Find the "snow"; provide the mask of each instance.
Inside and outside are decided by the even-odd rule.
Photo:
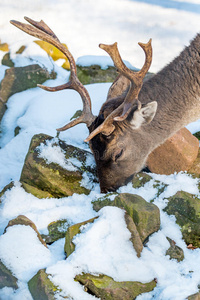
[[[39,269],[46,268],[51,280],[63,290],[63,295],[68,295],[75,300],[88,300],[97,298],[84,292],[83,287],[74,281],[74,277],[82,272],[103,273],[119,281],[132,280],[147,282],[157,278],[158,283],[153,292],[136,297],[140,300],[152,299],[161,300],[182,300],[197,292],[200,281],[200,249],[189,250],[183,240],[179,226],[175,222],[175,217],[167,215],[163,210],[167,203],[167,198],[182,190],[191,193],[200,198],[198,187],[199,181],[182,172],[168,176],[151,174],[152,179],[141,188],[135,189],[129,184],[118,191],[140,195],[149,203],[153,198],[161,213],[161,229],[151,236],[147,245],[142,252],[141,258],[137,257],[129,239],[131,234],[126,227],[124,219],[124,211],[115,207],[105,207],[97,213],[92,209],[92,201],[102,196],[98,183],[93,184],[89,195],[78,195],[57,199],[39,199],[25,192],[19,181],[24,161],[32,136],[39,133],[56,136],[56,129],[66,124],[77,110],[81,109],[82,105],[80,97],[75,91],[67,90],[54,93],[49,93],[38,88],[34,88],[14,95],[7,102],[8,108],[1,123],[0,150],[0,190],[13,180],[15,185],[2,196],[0,207],[0,258],[18,279],[19,290],[15,291],[11,288],[0,289],[0,299],[5,300],[33,300],[26,283]],[[144,55],[137,42],[147,42],[151,36],[153,43],[153,62],[150,72],[156,72],[173,59],[196,34],[200,27],[200,1],[178,0],[145,0],[141,1],[127,0],[85,0],[75,1],[53,0],[19,1],[8,0],[1,4],[0,33],[1,41],[9,43],[12,58],[16,66],[23,66],[36,63],[58,73],[57,79],[45,82],[48,87],[63,84],[68,78],[70,73],[60,67],[61,61],[53,62],[37,44],[31,42],[35,40],[9,24],[9,19],[22,20],[25,15],[37,20],[43,19],[56,33],[62,42],[66,43],[79,65],[99,64],[106,69],[111,63],[107,55],[98,47],[99,43],[111,44],[117,41],[122,58],[138,69],[144,64]],[[40,242],[34,230],[27,226],[18,225],[8,228],[5,234],[2,234],[9,221],[22,213],[33,221],[41,234],[48,234],[47,226],[53,221],[67,219],[69,226],[98,216],[94,222],[81,228],[81,233],[74,237],[76,249],[66,260],[64,252],[64,238],[45,248]],[[60,148],[50,142],[45,145],[40,145],[40,154],[48,162],[56,162],[67,168],[78,167],[77,161],[66,161]],[[59,134],[60,138],[67,143],[89,150],[88,145],[82,141],[88,136],[88,129],[82,124]],[[92,113],[97,114],[105,98],[111,83],[86,85],[92,100]],[[185,259],[179,263],[164,255],[170,244],[166,237],[173,239],[184,251]],[[187,126],[192,133],[200,130],[200,120]],[[160,186],[166,186],[162,193],[157,197],[156,181],[160,181]],[[91,188],[91,181],[84,175],[83,185]],[[15,54],[21,45],[27,45],[22,55]],[[0,81],[8,67],[0,65]],[[14,131],[18,125],[21,129],[16,137]],[[95,162],[88,157],[87,164],[92,166]],[[0,51],[0,59],[5,54]]]

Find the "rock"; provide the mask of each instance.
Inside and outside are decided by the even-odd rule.
[[[175,215],[176,219],[176,223],[181,227],[182,234],[185,241],[187,245],[191,244],[196,247],[200,247],[200,238],[199,240],[200,232],[200,200],[193,195],[182,191],[179,192],[178,192],[172,197],[168,198],[168,202],[167,207],[163,210],[165,211],[170,215]]]
[[[88,194],[90,191],[80,184],[83,177],[83,173],[86,172],[91,178],[94,177],[95,171],[91,166],[87,165],[87,159],[94,156],[88,152],[67,144],[59,140],[55,141],[54,146],[60,147],[60,148],[64,153],[66,160],[74,159],[78,161],[79,167],[75,166],[70,160],[70,165],[73,166],[73,170],[68,170],[61,166],[56,163],[49,163],[43,158],[39,156],[39,151],[38,147],[41,143],[45,144],[54,138],[43,134],[33,136],[25,162],[22,171],[20,180],[24,189],[28,192],[34,195],[39,198],[56,197],[56,198],[70,196],[74,193],[83,194],[81,193]]]
[[[18,287],[17,282],[17,278],[14,276],[13,275],[2,262],[0,259],[0,289],[6,287],[10,287],[14,289],[17,289]]]
[[[140,257],[143,249],[143,245],[139,234],[137,230],[136,226],[133,220],[128,214],[129,213],[125,213],[125,220],[127,227],[131,233],[131,237],[130,241],[131,241],[136,252],[138,257]]]
[[[153,179],[152,178],[152,177],[146,173],[144,172],[140,172],[136,174],[135,174],[132,180],[132,185],[134,188],[138,188],[142,187],[148,182]]]
[[[7,108],[5,103],[0,99],[0,122]]]
[[[76,235],[81,232],[80,229],[80,227],[89,223],[93,223],[95,219],[99,218],[97,217],[90,219],[86,221],[79,223],[73,225],[68,228],[66,233],[65,242],[64,250],[67,255],[67,257],[72,253],[74,252],[75,248],[75,246],[73,242],[72,241],[75,235]]]
[[[56,241],[60,239],[60,238],[64,238],[66,234],[67,230],[69,226],[68,221],[66,220],[57,220],[59,221],[51,222],[47,227],[49,232],[48,235],[42,235],[42,237],[45,241],[47,244],[51,244]]]
[[[152,203],[150,203],[146,202],[141,196],[125,193],[123,193],[116,196],[113,202],[113,205],[122,208],[124,208],[131,217],[133,220],[139,233],[139,234],[143,244],[149,236],[160,229],[160,213],[158,207]]]
[[[119,194],[115,192],[113,193],[108,193],[104,195],[105,196],[98,198],[96,201],[96,199],[92,201],[93,209],[97,212],[102,208],[106,206],[113,206],[114,204],[113,200],[115,199],[113,199],[111,200],[112,197],[116,198],[114,197]]]
[[[7,228],[15,225],[21,225],[30,226],[37,234],[37,236],[41,243],[47,248],[47,246],[45,242],[42,238],[40,234],[37,229],[36,225],[29,219],[25,216],[23,215],[19,215],[17,218],[10,220],[6,228],[5,229],[4,233],[6,232]]]
[[[106,82],[113,82],[117,76],[117,72],[115,67],[111,67],[111,66],[106,69],[101,69],[101,66],[98,65],[84,66],[77,65],[77,73],[78,77],[82,84],[88,84]]]
[[[131,217],[135,224],[138,232],[140,236],[142,243],[146,242],[146,239],[153,233],[160,229],[160,213],[158,207],[152,203],[148,203],[140,196],[127,193],[116,194],[114,200],[109,199],[112,193],[92,202],[94,211],[98,211],[105,206],[114,206],[125,209],[129,216]],[[115,193],[112,194],[115,195]]]
[[[56,295],[59,290],[51,281],[45,271],[45,269],[41,269],[43,270],[39,270],[37,274],[28,282],[28,286],[31,294],[34,300],[53,300],[57,299]]]
[[[3,103],[6,103],[9,97],[16,93],[32,88],[37,86],[37,84],[41,84],[45,82],[47,79],[52,79],[56,78],[56,74],[54,72],[50,73],[45,69],[41,68],[38,64],[33,64],[35,65],[31,65],[23,67],[14,67],[10,68],[5,71],[5,76],[1,82],[0,93],[0,98]]]
[[[163,144],[154,150],[149,156],[147,161],[147,165],[151,172],[159,174],[165,174],[167,175],[172,174],[175,172],[185,171],[189,170],[193,163],[197,157],[199,149],[199,143],[198,139],[193,136],[185,127],[176,133]]]
[[[104,300],[123,300],[121,299],[131,300],[136,299],[137,296],[143,293],[149,292],[153,290],[156,286],[156,282],[154,280],[148,283],[133,282],[129,281],[119,282],[114,281],[111,277],[104,275],[95,276],[90,274],[84,274],[80,275],[76,275],[75,280],[81,283],[84,287],[85,291],[92,295]]]
[[[54,61],[56,61],[60,59],[63,59],[65,61],[62,66],[64,68],[68,70],[70,70],[70,66],[69,62],[67,58],[62,52],[52,45],[44,41],[39,40],[33,41],[42,48]],[[66,47],[68,49],[67,45],[63,43],[61,44]]]
[[[13,181],[11,182],[3,188],[3,189],[0,193],[0,204],[1,202],[1,198],[7,190],[13,189],[11,188],[14,186],[14,182]]]
[[[199,178],[200,176],[200,149],[198,152],[198,155],[196,159],[189,170],[188,169],[188,173],[193,174],[194,176]]]
[[[170,244],[170,248],[166,251],[166,255],[169,255],[170,257],[170,259],[175,259],[179,262],[183,260],[184,258],[184,254],[183,250],[179,247],[178,247],[174,241],[169,238],[167,238]]]
[[[200,293],[197,293],[192,295],[186,298],[189,300],[200,300]]]
[[[5,54],[2,59],[2,65],[4,65],[10,67],[14,67],[14,64],[10,57],[10,53],[9,52]]]

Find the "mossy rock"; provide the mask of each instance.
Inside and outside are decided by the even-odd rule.
[[[167,238],[170,244],[170,246],[168,250],[166,251],[166,255],[169,255],[170,257],[170,259],[174,259],[178,261],[179,262],[183,260],[184,258],[184,254],[183,250],[179,247],[178,247],[174,241],[169,238]]]
[[[6,53],[3,57],[1,62],[2,64],[3,65],[10,67],[14,67],[14,63],[11,59],[10,56],[10,52]]]
[[[59,140],[55,141],[55,146],[59,146],[63,151],[65,155],[65,159],[75,158],[81,163],[79,167],[74,168],[74,171],[65,169],[56,163],[47,163],[44,159],[39,156],[39,151],[38,147],[41,143],[45,144],[54,138],[43,134],[38,134],[32,138],[28,153],[26,157],[24,165],[22,171],[20,181],[26,191],[34,195],[39,198],[54,197],[58,198],[63,197],[70,196],[74,193],[83,194],[81,193],[88,194],[90,191],[81,185],[81,181],[83,178],[83,173],[86,172],[92,177],[95,173],[95,169],[92,169],[92,167],[87,165],[87,158],[93,155],[88,152],[67,144]]]
[[[110,66],[106,69],[100,69],[102,68],[98,65],[84,66],[77,65],[77,74],[79,79],[84,85],[87,84],[97,83],[108,82],[113,82],[116,78],[118,74],[115,67]]]
[[[42,235],[42,237],[45,241],[47,244],[51,244],[56,241],[60,239],[65,237],[67,230],[69,226],[69,224],[67,220],[59,220],[57,221],[51,222],[47,227],[49,232],[48,235]]]
[[[199,178],[200,176],[200,149],[197,156],[197,157],[194,162],[190,169],[188,171],[189,175],[190,174],[195,178]],[[200,183],[199,185],[199,190],[200,188]]]
[[[143,249],[143,244],[136,226],[132,218],[127,214],[129,213],[125,213],[125,221],[128,229],[131,233],[131,237],[130,240],[132,243],[138,257],[140,257]]]
[[[136,174],[135,174],[133,179],[132,180],[132,184],[133,188],[139,188],[144,187],[144,185],[154,179],[148,174],[144,172],[140,172]],[[163,193],[167,185],[157,180],[155,180],[153,186],[153,187],[157,189],[157,192],[156,197],[157,197],[162,193]]]
[[[10,287],[14,289],[17,289],[18,287],[17,283],[17,279],[7,268],[2,262],[0,259],[0,289],[6,287]]]
[[[44,269],[40,270],[39,270],[37,274],[28,282],[28,287],[32,296],[34,300],[53,300],[57,299],[56,294],[60,291],[57,286],[56,286],[52,283]]]
[[[116,194],[118,193],[110,193],[92,202],[94,211],[98,211],[105,206],[114,206],[125,209],[129,216],[131,217],[135,224],[138,232],[143,243],[147,241],[145,240],[153,233],[160,229],[160,212],[157,206],[152,203],[149,203],[141,197],[137,195],[126,193]],[[110,196],[117,194],[113,201],[110,198]]]
[[[136,174],[135,174],[132,180],[132,184],[133,188],[138,188],[142,187],[148,182],[153,179],[152,178],[152,177],[146,173],[144,172],[140,172]]]
[[[51,56],[54,61],[57,61],[59,59],[64,59],[65,61],[62,67],[68,70],[70,69],[70,66],[69,61],[65,55],[62,52],[52,45],[44,41],[39,40],[33,41],[38,45],[50,56]],[[61,44],[66,47],[68,49],[67,45],[63,43]]]
[[[1,121],[4,114],[7,108],[6,104],[0,99],[0,121]]]
[[[188,192],[179,191],[173,196],[169,198],[168,197],[168,202],[167,207],[163,210],[165,211],[170,215],[175,215],[176,219],[176,223],[181,227],[183,238],[185,240],[186,244],[191,244],[196,247],[200,247],[200,199],[191,194],[187,193]]]
[[[36,87],[38,85],[36,84],[41,84],[45,82],[46,80],[51,79],[55,79],[57,75],[53,72],[49,73],[46,69],[42,68],[37,64],[27,66],[23,67],[12,67],[6,70],[5,75],[2,81],[1,80],[0,91],[0,98],[2,102],[6,103],[9,97],[16,93],[32,88]]]
[[[74,252],[75,248],[75,246],[73,242],[72,241],[75,236],[81,232],[80,230],[81,226],[85,225],[89,223],[93,223],[98,217],[94,217],[94,218],[88,220],[80,223],[75,224],[69,227],[67,230],[65,238],[65,243],[64,250],[67,255],[67,257],[72,253]]]
[[[84,290],[93,295],[103,300],[123,300],[121,299],[131,300],[136,299],[137,296],[143,293],[146,293],[151,291],[155,288],[156,284],[154,280],[148,283],[144,283],[128,281],[117,282],[112,279],[112,278],[105,275],[101,275],[97,276],[89,274],[76,275],[75,280],[84,285]]]
[[[38,230],[37,229],[36,225],[29,219],[25,216],[23,215],[19,215],[17,218],[10,220],[8,224],[5,229],[4,233],[6,232],[7,228],[13,226],[18,225],[22,225],[29,226],[35,231],[40,242],[47,248],[47,246],[45,242],[42,238]]]
[[[113,205],[122,208],[124,208],[131,217],[133,220],[135,224],[140,235],[140,237],[143,243],[144,243],[149,236],[160,229],[160,212],[157,206],[152,203],[149,203],[146,201],[141,197],[140,196],[126,193],[123,193],[116,196],[113,202]]]
[[[14,182],[13,181],[11,182],[4,187],[0,193],[0,204],[1,202],[1,198],[5,193],[6,191],[12,189],[13,185],[14,187]]]
[[[106,206],[113,206],[114,204],[113,200],[111,200],[111,197],[116,196],[119,194],[115,192],[113,193],[108,193],[106,194],[102,197],[101,197],[96,200],[96,199],[92,201],[93,209],[97,212],[102,208]]]

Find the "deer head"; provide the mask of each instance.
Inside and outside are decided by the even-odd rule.
[[[147,44],[139,43],[140,47],[145,51],[145,62],[141,70],[137,72],[128,69],[121,59],[116,43],[109,45],[100,44],[100,48],[106,51],[112,59],[121,77],[127,78],[127,88],[125,92],[120,94],[113,98],[107,100],[102,107],[97,117],[92,114],[90,97],[86,89],[78,79],[75,62],[73,57],[67,48],[62,45],[57,37],[54,33],[43,21],[37,22],[25,17],[25,18],[31,25],[22,23],[17,21],[11,21],[12,24],[29,34],[53,45],[66,55],[70,63],[71,74],[69,82],[60,86],[54,87],[48,87],[41,85],[38,86],[48,91],[57,91],[65,89],[75,89],[80,95],[83,102],[83,108],[82,115],[61,128],[57,129],[59,131],[64,131],[80,123],[86,123],[90,134],[84,141],[89,143],[95,158],[101,190],[103,192],[115,190],[122,185],[127,183],[133,175],[135,173],[141,170],[144,165],[149,152],[150,147],[148,139],[144,133],[146,127],[153,119],[156,113],[157,107],[157,102],[153,101],[144,105],[138,100],[138,96],[143,84],[143,80],[150,67],[152,59],[152,52],[151,39]]]

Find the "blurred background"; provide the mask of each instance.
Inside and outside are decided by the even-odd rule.
[[[137,43],[140,42],[146,42],[152,37],[154,55],[150,72],[156,72],[173,59],[181,51],[200,30],[200,1],[196,0],[111,0],[23,0],[19,1],[13,0],[3,0],[0,5],[0,38],[2,43],[7,42],[12,47],[15,43],[26,44],[30,42],[33,38],[21,32],[10,24],[8,20],[15,19],[23,22],[24,15],[37,20],[43,19],[53,30],[58,36],[62,42],[66,43],[76,59],[83,55],[107,55],[98,47],[99,43],[111,43],[118,42],[119,49],[123,59],[128,60],[134,66],[140,68],[144,61],[144,55]]]

